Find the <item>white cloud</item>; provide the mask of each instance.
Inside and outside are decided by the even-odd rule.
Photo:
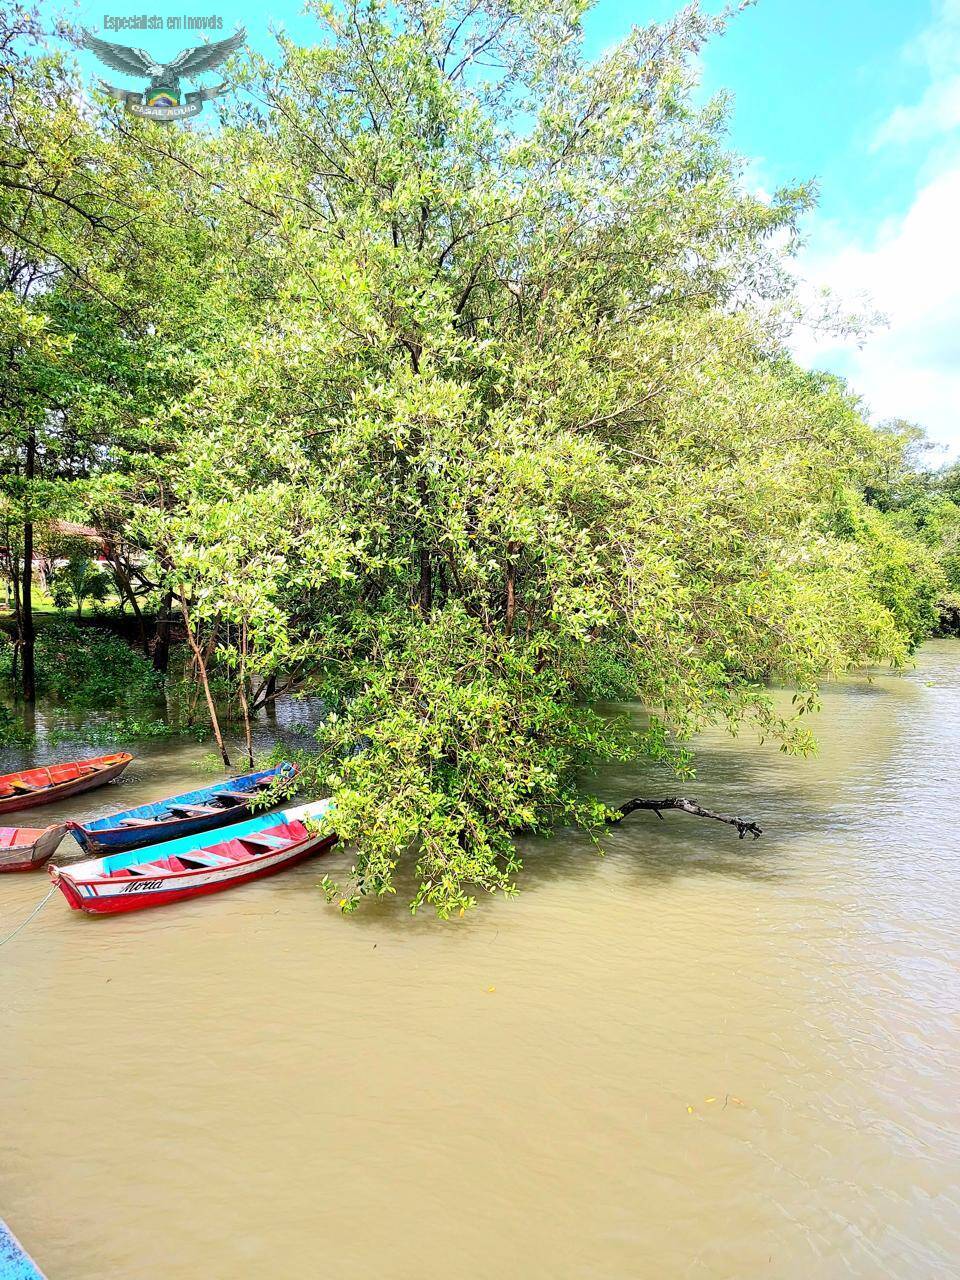
[[[888,326],[875,329],[861,345],[802,328],[794,335],[793,350],[801,362],[843,373],[878,420],[901,417],[925,427],[933,439],[945,445],[952,454],[960,454],[960,255],[957,250],[957,227],[960,222],[960,159],[952,135],[960,124],[960,0],[939,0],[931,24],[903,50],[904,61],[920,69],[926,86],[914,101],[897,106],[884,120],[872,138],[871,149],[899,147],[902,156],[918,161],[919,185],[905,214],[881,223],[871,234],[854,237],[835,225],[814,222],[814,241],[798,263],[801,275],[814,287],[829,289],[838,302],[884,313]]]
[[[930,85],[916,104],[897,107],[880,126],[873,141],[873,149],[892,143],[903,144],[931,138],[950,131],[960,124],[960,76],[952,79],[936,82]]]
[[[901,417],[925,427],[932,438],[960,454],[960,256],[956,247],[960,189],[960,164],[943,172],[920,189],[904,217],[885,222],[868,242],[844,240],[835,227],[824,227],[798,265],[802,276],[814,286],[828,288],[842,302],[869,300],[887,317],[888,326],[875,330],[862,345],[802,329],[795,335],[794,352],[803,363],[834,370],[845,375],[878,420]]]
[[[917,102],[896,107],[878,128],[873,140],[873,148],[894,144],[904,145],[930,139],[950,132],[960,126],[960,0],[941,0],[935,19],[904,51],[908,60],[925,68],[929,82]]]

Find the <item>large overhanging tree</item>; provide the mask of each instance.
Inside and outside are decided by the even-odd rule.
[[[315,4],[316,43],[304,49],[282,39],[276,63],[254,58],[243,71],[244,95],[218,135],[189,134],[114,114],[106,132],[125,152],[149,207],[166,208],[175,190],[180,231],[154,275],[130,276],[165,370],[137,422],[156,439],[103,481],[100,501],[146,553],[154,581],[180,606],[197,654],[217,636],[248,703],[291,681],[321,694],[329,711],[307,778],[334,793],[339,833],[357,848],[353,880],[335,891],[345,907],[391,890],[400,858],[416,863],[415,901],[445,914],[467,908],[476,889],[511,889],[518,866],[515,836],[567,822],[595,830],[617,815],[584,790],[585,771],[599,759],[686,758],[678,745],[707,724],[749,725],[796,751],[809,747],[804,721],[824,672],[904,657],[926,629],[935,583],[921,555],[860,496],[891,461],[893,441],[872,431],[839,381],[798,369],[782,343],[793,290],[785,263],[810,193],[800,186],[763,201],[747,192],[724,142],[724,103],[695,104],[690,58],[723,23],[689,8],[669,25],[636,31],[592,65],[583,59],[580,4]],[[642,699],[653,719],[643,736],[590,709],[599,698]],[[777,714],[767,689],[771,677],[795,686],[794,717]],[[669,799],[625,806],[669,808]]]
[[[583,769],[601,759],[659,755],[709,722],[751,723],[792,750],[808,747],[803,721],[776,714],[766,686],[771,675],[797,687],[797,715],[814,705],[818,677],[854,664],[903,659],[926,624],[925,580],[911,548],[877,527],[858,496],[888,449],[837,381],[797,369],[781,345],[781,317],[791,289],[783,260],[810,194],[801,186],[763,201],[743,191],[737,160],[724,149],[722,104],[694,105],[688,58],[720,23],[689,9],[668,26],[636,31],[592,65],[582,58],[579,4],[543,9],[497,3],[316,5],[317,44],[304,49],[282,40],[279,66],[256,59],[246,74],[247,101],[200,165],[181,165],[191,182],[208,180],[214,233],[235,245],[225,277],[238,302],[228,340],[177,407],[185,438],[163,500],[139,516],[146,540],[163,547],[171,583],[195,601],[195,622],[229,616],[242,592],[218,589],[254,543],[261,594],[243,638],[246,671],[296,670],[330,707],[312,776],[336,796],[338,830],[357,847],[354,883],[336,890],[349,908],[360,894],[390,892],[399,859],[416,860],[417,897],[444,914],[467,907],[476,888],[509,889],[518,866],[514,836],[569,821],[594,829],[616,815],[582,789]],[[642,738],[589,708],[598,697],[642,698],[655,716]],[[156,144],[177,165],[177,141]],[[265,533],[282,552],[264,554]]]

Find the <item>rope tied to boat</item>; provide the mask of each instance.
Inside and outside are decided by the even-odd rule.
[[[54,884],[47,893],[24,920],[12,931],[0,940],[0,948],[12,939],[23,930],[40,911],[53,895],[58,887]]]

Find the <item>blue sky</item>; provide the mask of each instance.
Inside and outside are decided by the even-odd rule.
[[[703,92],[728,90],[734,97],[730,142],[749,162],[748,181],[764,191],[803,177],[818,180],[820,204],[805,226],[807,245],[798,264],[814,290],[826,285],[852,307],[878,309],[888,320],[861,345],[809,330],[796,334],[797,358],[847,375],[878,420],[898,416],[919,422],[951,455],[960,455],[960,258],[955,227],[960,209],[960,0],[763,0],[735,16],[727,33],[707,47],[702,58]],[[110,34],[103,31],[104,16],[156,13],[221,14],[226,33],[243,24],[254,47],[269,51],[268,22],[281,23],[298,39],[309,40],[313,23],[300,14],[300,0],[275,0],[270,9],[244,0],[226,6],[219,0],[80,0],[79,20],[103,35],[168,58],[194,40],[175,32]],[[588,52],[597,53],[623,36],[632,24],[663,20],[679,7],[668,0],[599,0],[587,18]],[[86,53],[81,63],[92,80],[105,71]]]

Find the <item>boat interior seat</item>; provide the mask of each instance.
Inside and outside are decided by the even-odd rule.
[[[229,864],[233,860],[207,850],[197,850],[179,855],[180,861],[187,864],[189,870],[198,867],[215,867]]]
[[[240,840],[236,840],[222,846],[224,851],[222,855],[227,862],[233,864],[245,861],[250,855],[250,850],[246,848]]]
[[[284,847],[288,842],[282,838],[268,835],[261,833],[253,833],[255,834],[245,835],[239,838],[241,843],[267,850],[271,850]]]

